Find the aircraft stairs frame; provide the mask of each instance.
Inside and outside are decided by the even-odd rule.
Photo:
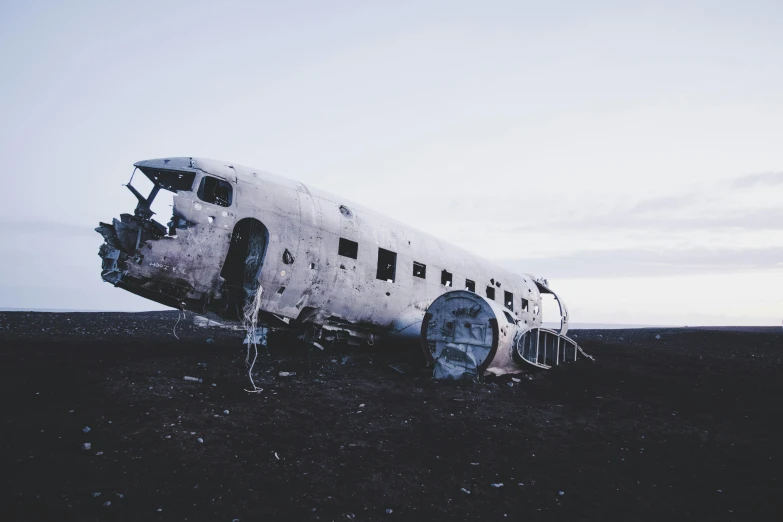
[[[513,350],[515,358],[541,369],[549,369],[564,363],[574,362],[580,357],[594,361],[593,357],[585,353],[574,340],[553,330],[540,327],[534,327],[518,332],[513,341]]]

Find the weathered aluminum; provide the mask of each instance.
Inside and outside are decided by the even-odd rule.
[[[492,286],[501,302],[505,291],[513,293],[513,310],[493,300],[490,306],[506,310],[521,327],[541,326],[541,291],[550,291],[544,280],[508,271],[480,257],[350,201],[292,180],[250,168],[218,161],[193,158],[172,158],[141,161],[134,165],[156,184],[150,199],[134,192],[140,201],[135,213],[96,228],[106,239],[99,253],[103,259],[103,278],[114,285],[166,305],[235,321],[240,319],[236,289],[230,287],[222,275],[231,244],[242,240],[237,230],[257,230],[257,244],[245,247],[254,254],[240,260],[253,277],[244,280],[246,293],[263,286],[259,323],[300,328],[310,340],[363,339],[371,342],[382,337],[400,340],[419,340],[422,320],[432,301],[455,288],[465,288],[466,280],[475,281],[476,291],[482,294]],[[179,187],[185,181],[161,181],[172,172],[194,177],[188,190],[177,190],[169,229],[153,220],[148,205],[158,190]],[[228,182],[234,190],[230,204],[222,206],[200,200],[196,191],[205,175]],[[379,248],[396,253],[396,270],[392,281],[376,279]],[[358,243],[357,259],[338,255],[340,237]],[[414,276],[414,261],[426,265],[426,279]],[[443,270],[451,274],[451,285],[440,284]],[[521,297],[528,300],[527,310],[521,310]],[[564,312],[564,330],[568,323]]]

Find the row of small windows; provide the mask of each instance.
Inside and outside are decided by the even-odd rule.
[[[376,278],[390,282],[396,282],[396,267],[397,253],[379,247]],[[358,255],[358,243],[341,237],[339,241],[338,252],[340,256],[357,259]],[[427,268],[425,264],[413,261],[413,276],[425,280]],[[453,275],[445,269],[441,271],[441,285],[452,288],[453,280]],[[513,293],[504,290],[504,305],[511,310],[514,311],[514,298]],[[486,286],[486,297],[495,300],[495,286]],[[475,293],[475,282],[469,279],[465,279],[465,289]],[[526,312],[528,308],[528,300],[521,297],[521,311]]]

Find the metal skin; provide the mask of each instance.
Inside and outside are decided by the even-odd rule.
[[[545,280],[510,272],[480,257],[350,201],[288,179],[254,169],[218,161],[193,158],[172,158],[141,161],[134,165],[155,183],[152,196],[167,186],[161,179],[180,173],[179,179],[194,179],[188,190],[177,190],[169,230],[152,219],[148,199],[131,188],[140,201],[135,213],[96,228],[106,239],[99,252],[103,260],[103,279],[121,288],[166,305],[239,322],[245,297],[227,283],[224,269],[235,229],[252,223],[254,230],[267,230],[264,243],[257,242],[256,256],[240,262],[256,272],[250,289],[245,279],[245,294],[253,293],[257,284],[261,289],[259,324],[298,329],[311,341],[365,340],[371,343],[377,338],[419,342],[422,319],[433,300],[452,289],[466,289],[466,279],[475,282],[475,292],[485,296],[487,287],[495,288],[495,304],[505,308],[522,327],[541,326],[541,292],[550,292]],[[232,190],[230,205],[223,206],[201,200],[197,191],[206,176],[230,183]],[[392,281],[377,279],[379,248],[396,253],[396,263]],[[358,243],[357,259],[337,254],[341,237]],[[414,276],[414,261],[426,265],[426,278]],[[451,285],[441,284],[443,270],[451,274]],[[563,334],[567,328],[567,313],[561,303]],[[510,307],[503,303],[505,291],[514,294]],[[522,298],[527,299],[527,310],[522,310]]]

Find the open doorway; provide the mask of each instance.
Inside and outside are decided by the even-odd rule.
[[[258,220],[251,218],[246,218],[236,222],[224,265],[221,271],[221,275],[224,279],[224,290],[228,292],[229,310],[238,312],[243,308],[247,297],[255,295],[260,283],[259,278],[267,248],[269,236],[267,228]]]

